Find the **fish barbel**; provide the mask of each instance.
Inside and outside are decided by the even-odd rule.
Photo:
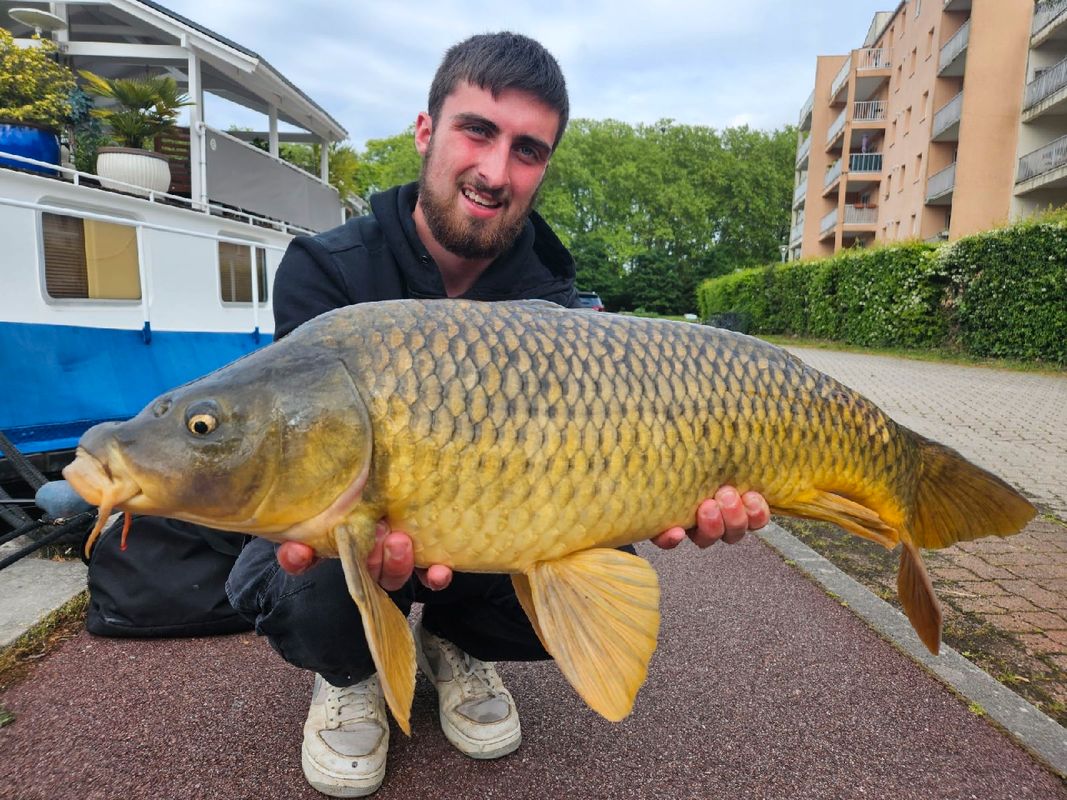
[[[1020,531],[1036,510],[1008,484],[949,449],[900,426],[865,398],[776,347],[747,336],[699,325],[570,311],[542,301],[480,303],[451,300],[371,302],[328,312],[278,342],[158,398],[129,422],[101,424],[87,431],[65,476],[86,500],[101,507],[101,521],[113,509],[171,517],[282,541],[302,541],[323,556],[339,556],[393,715],[406,733],[415,677],[414,645],[406,620],[365,568],[378,519],[411,535],[417,565],[443,564],[459,571],[511,573],[517,595],[546,649],[584,700],[609,720],[628,715],[656,645],[659,620],[657,578],[647,561],[615,549],[674,526],[693,527],[697,505],[722,485],[761,492],[775,513],[825,520],[889,548],[901,546],[898,588],[903,608],[926,647],[938,652],[942,614],[918,550]]]

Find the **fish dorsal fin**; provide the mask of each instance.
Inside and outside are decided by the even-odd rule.
[[[386,701],[398,725],[404,733],[410,735],[410,713],[415,683],[415,652],[413,638],[406,618],[377,582],[373,580],[367,569],[366,559],[374,543],[374,520],[361,517],[351,517],[335,529],[335,539],[350,594],[359,609],[367,642],[380,679]]]
[[[646,561],[634,555],[612,549],[593,549],[572,554],[557,560],[537,563],[514,583],[520,601],[530,616],[542,642],[571,684],[590,707],[609,720],[619,721],[630,713],[637,692],[647,676],[648,663],[656,646],[659,623],[659,588],[656,573]]]
[[[898,576],[898,596],[907,617],[921,640],[931,653],[938,655],[940,645],[942,625],[942,612],[930,579],[917,548],[909,539],[905,538],[902,543]]]
[[[836,493],[819,490],[804,495],[772,506],[772,513],[780,513],[812,519],[822,520],[836,524],[852,533],[876,542],[891,550],[901,540],[897,529],[887,523],[873,510]]]

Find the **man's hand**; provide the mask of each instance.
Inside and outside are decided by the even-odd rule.
[[[673,549],[687,536],[702,549],[720,540],[732,544],[741,540],[747,531],[762,528],[770,519],[769,507],[763,496],[756,492],[747,492],[741,497],[733,487],[724,486],[717,491],[714,498],[703,501],[697,512],[697,527],[688,531],[677,526],[652,538],[652,543],[663,549]],[[452,569],[443,565],[434,565],[424,569],[415,569],[412,541],[406,533],[391,530],[383,520],[376,527],[376,544],[366,560],[370,576],[389,592],[403,587],[414,573],[423,584],[434,591],[446,588],[452,580]],[[311,568],[319,560],[310,546],[296,542],[285,542],[278,547],[277,557],[282,569],[291,574],[300,574]]]
[[[706,500],[699,506],[696,517],[698,526],[687,531],[680,527],[675,527],[654,537],[649,541],[663,549],[673,549],[688,536],[698,547],[706,548],[721,540],[729,544],[738,543],[747,531],[762,528],[769,522],[770,512],[767,502],[761,494],[753,491],[740,495],[734,487],[724,485],[715,494],[714,498]]]

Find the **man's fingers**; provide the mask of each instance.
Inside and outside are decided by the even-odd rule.
[[[685,530],[680,527],[674,527],[650,539],[653,544],[662,549],[669,550],[674,548],[684,540],[686,534]]]
[[[386,591],[394,591],[402,587],[411,577],[414,567],[414,561],[413,550],[410,538],[406,534],[394,531],[387,534],[381,543],[382,551],[380,571],[378,582]],[[371,559],[368,557],[368,569],[371,565]]]
[[[438,565],[432,565],[428,568],[416,568],[415,572],[418,578],[423,585],[432,590],[437,591],[447,588],[451,581],[452,577],[452,571],[449,567],[437,564]]]
[[[769,505],[763,495],[754,491],[748,491],[742,497],[742,502],[746,509],[748,517],[748,530],[757,530],[767,525],[770,520],[771,514]]]
[[[285,542],[280,544],[276,552],[278,561],[283,570],[292,575],[298,575],[306,571],[320,560],[310,546],[299,542]]]

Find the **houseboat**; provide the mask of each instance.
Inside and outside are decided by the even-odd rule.
[[[62,465],[82,433],[97,422],[129,418],[162,391],[204,374],[271,341],[273,330],[270,290],[282,254],[292,236],[325,230],[343,222],[347,206],[328,182],[327,146],[348,136],[337,121],[258,54],[158,4],[144,0],[96,0],[59,3],[19,2],[0,2],[0,22],[22,46],[35,46],[34,35],[55,40],[59,61],[110,78],[169,73],[191,100],[181,126],[155,143],[168,156],[172,183],[163,191],[132,181],[103,180],[62,161],[56,165],[0,149],[0,431],[24,453],[36,455],[47,471]],[[230,122],[206,118],[205,95],[212,95],[264,115],[263,131],[235,132]],[[280,141],[322,144],[319,174],[310,174],[278,158]]]

